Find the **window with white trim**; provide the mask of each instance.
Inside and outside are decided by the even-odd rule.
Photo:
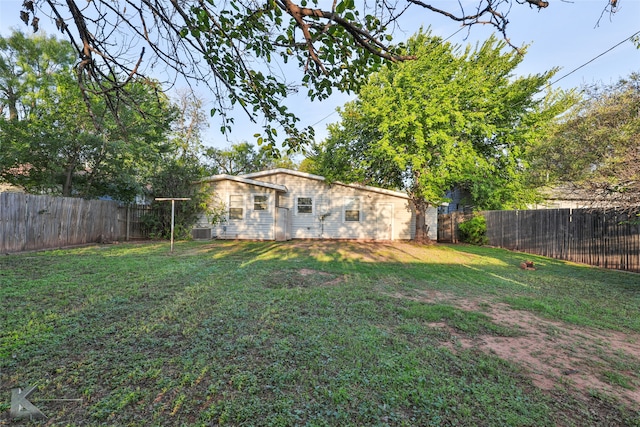
[[[254,195],[253,198],[253,210],[256,211],[267,211],[268,209],[268,195]]]
[[[344,202],[344,222],[360,222],[360,214],[361,210],[360,205],[360,199],[357,197],[345,197]]]
[[[229,195],[229,220],[244,220],[244,199],[242,195]]]
[[[301,214],[312,214],[313,212],[313,198],[309,197],[297,197],[296,202],[296,213]]]

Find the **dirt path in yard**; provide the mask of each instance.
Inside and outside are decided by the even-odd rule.
[[[485,335],[474,337],[466,337],[443,323],[434,323],[433,326],[447,330],[452,338],[446,345],[452,350],[476,348],[525,367],[536,386],[544,390],[551,391],[558,386],[572,387],[587,395],[599,392],[616,398],[635,410],[640,409],[640,373],[625,371],[625,365],[640,358],[640,335],[572,326],[561,322],[543,319],[530,312],[515,310],[506,304],[460,298],[436,291],[423,291],[416,296],[394,295],[424,302],[449,304],[464,310],[481,312],[489,316],[495,323],[522,330],[522,336],[508,337]]]

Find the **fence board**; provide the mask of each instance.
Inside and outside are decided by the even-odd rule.
[[[636,212],[619,211],[614,209],[603,210],[579,209],[551,209],[547,210],[512,211],[491,211],[483,212],[487,223],[487,236],[491,245],[554,258],[608,268],[640,272],[640,222]]]
[[[453,212],[448,214],[442,214],[438,215],[438,231],[437,238],[438,242],[456,243],[460,240],[459,231],[459,224],[472,218],[474,214],[470,214],[461,212]]]
[[[55,248],[96,242],[121,240],[127,237],[127,228],[134,230],[130,233],[133,238],[148,238],[148,234],[141,225],[141,218],[149,211],[149,207],[130,207],[135,223],[127,222],[127,216],[121,213],[127,209],[114,201],[88,200],[73,198],[30,195],[22,193],[0,192],[0,253],[6,253]]]
[[[132,205],[130,206],[122,206],[119,211],[119,218],[118,222],[119,226],[123,231],[123,236],[128,239],[148,239],[150,234],[149,231],[145,226],[144,217],[152,213],[152,208],[147,205]]]

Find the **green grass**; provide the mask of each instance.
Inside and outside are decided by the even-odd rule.
[[[567,388],[550,394],[535,388],[519,366],[473,349],[450,349],[451,332],[433,325],[444,322],[453,333],[474,338],[482,335],[515,336],[521,332],[492,322],[481,310],[497,302],[571,324],[640,334],[640,277],[493,249],[462,246],[432,246],[329,243],[188,242],[176,244],[175,254],[169,254],[167,243],[113,245],[0,257],[0,412],[0,425],[7,419],[11,388],[39,384],[32,398],[54,425],[263,425],[275,426],[384,425],[640,425],[640,413],[598,396],[587,402]],[[422,302],[420,295],[437,291],[461,298],[476,298],[483,301],[478,311],[463,310],[447,304]],[[630,390],[636,386],[624,373],[639,366],[634,362],[612,361],[603,377],[607,382]],[[539,270],[525,272],[517,267],[523,259],[532,259]],[[83,399],[76,403],[46,399]]]

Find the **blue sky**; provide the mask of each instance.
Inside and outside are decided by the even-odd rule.
[[[555,79],[561,77],[610,49],[623,40],[640,30],[640,0],[618,0],[618,13],[611,15],[603,11],[607,0],[577,0],[573,2],[557,0],[550,0],[550,6],[540,11],[515,3],[509,15],[510,24],[508,35],[514,45],[530,44],[528,51],[516,73],[524,75],[540,73],[555,67],[561,68]],[[612,83],[634,71],[640,71],[640,51],[630,42],[626,42],[556,83],[553,87],[566,89],[596,82]],[[296,112],[301,119],[301,126],[315,125],[318,141],[326,135],[326,124],[338,121],[339,115],[334,111],[355,96],[338,94],[323,102],[312,102],[301,96],[289,100],[290,108]],[[460,29],[459,24],[433,14],[421,11],[402,21],[401,28],[395,35],[397,40],[406,39],[421,26],[431,26],[433,34],[447,38]],[[216,118],[211,119],[211,126],[205,135],[205,144],[222,148],[235,142],[254,141],[253,134],[261,131],[260,126],[252,124],[239,113],[237,117],[237,125],[227,139],[218,132],[219,124]],[[22,0],[0,0],[0,35],[9,35],[11,27],[29,31],[18,18]],[[469,32],[464,29],[451,38],[451,42],[463,45],[483,40],[491,34],[491,28],[476,26]],[[49,23],[40,22],[49,34],[55,34],[55,28]],[[449,0],[434,0],[434,4],[456,3]],[[462,3],[473,4],[471,0]],[[205,98],[207,93],[200,93]]]

